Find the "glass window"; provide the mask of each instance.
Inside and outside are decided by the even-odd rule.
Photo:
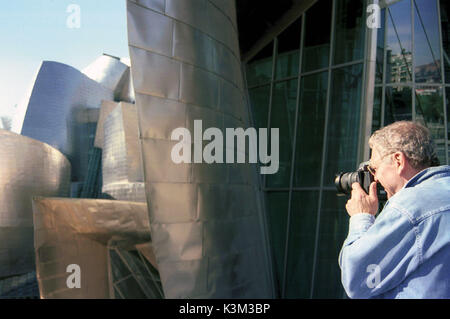
[[[298,123],[297,132],[294,179],[294,187],[320,186],[320,178],[322,158],[323,140],[328,76],[328,72],[322,72],[320,73],[303,77],[301,82]]]
[[[292,203],[290,216],[289,243],[288,252],[286,284],[286,298],[309,298],[311,289],[312,279],[312,271],[314,256],[315,236],[316,230],[318,202],[319,191],[303,191],[292,193]]]
[[[440,0],[441,27],[442,33],[442,42],[444,59],[445,73],[445,79],[446,83],[450,83],[450,25],[450,4],[448,0]]]
[[[436,1],[424,0],[413,0],[414,8],[414,25],[415,37],[414,44],[415,72],[416,82],[437,83],[442,82],[441,71],[441,56],[440,47],[437,5]]]
[[[358,0],[340,0],[336,2],[336,20],[335,37],[334,41],[335,45],[334,52],[334,64],[340,64],[357,60],[362,59],[364,54],[365,28],[366,30],[365,19],[365,8],[364,1]]]
[[[315,272],[314,291],[313,298],[341,298],[345,293],[342,287],[341,280],[341,274],[338,262],[339,253],[341,249],[348,232],[348,216],[345,207],[347,198],[342,196],[337,196],[336,192],[332,191],[324,191],[323,194],[319,230],[319,238],[317,252],[317,259]]]
[[[327,139],[327,151],[325,169],[325,185],[334,187],[334,180],[335,174],[344,171],[353,171],[356,167],[360,120],[362,73],[363,69],[362,64],[357,64],[351,66],[337,69],[332,72],[332,80],[331,97],[329,109],[329,115]]]
[[[373,108],[372,121],[372,133],[381,128],[381,120],[382,112],[381,114],[382,96],[382,87],[375,87],[374,96]]]
[[[299,67],[299,51],[300,47],[301,25],[301,17],[297,21],[292,24],[284,31],[277,37],[278,41],[278,48],[276,61],[276,65],[275,78],[277,79],[289,77],[298,75]]]
[[[384,56],[385,28],[385,19],[386,9],[382,9],[381,11],[380,18],[381,19],[380,23],[380,27],[377,32],[377,41],[376,64],[376,79],[375,79],[377,84],[382,83],[383,79],[384,65]]]
[[[305,13],[305,32],[303,52],[302,72],[306,72],[327,67],[329,62],[330,40],[331,24],[332,4],[332,0],[319,0]]]
[[[268,128],[268,112],[270,100],[270,84],[265,86],[259,87],[248,90],[249,94],[249,97],[252,108],[254,123],[257,129],[262,128]]]
[[[416,120],[428,127],[435,142],[437,149],[437,154],[441,164],[446,164],[445,145],[445,136],[444,113],[442,90],[440,87],[425,87],[417,87],[415,91],[416,99],[415,110],[416,116]]]
[[[124,278],[131,276],[131,273],[129,269],[125,266],[120,257],[113,248],[109,250],[111,266],[112,278],[113,282],[116,282]]]
[[[387,16],[388,24],[387,37],[386,41],[387,47],[387,54],[386,79],[387,83],[408,82],[412,81],[411,71],[412,69],[412,40],[411,17],[411,2],[409,1],[400,1],[390,6],[387,11],[388,17]]]
[[[268,224],[270,235],[270,239],[272,247],[272,256],[273,258],[275,285],[278,292],[278,296],[281,296],[282,283],[284,268],[285,249],[287,225],[288,203],[288,192],[269,192],[266,197],[268,210]]]
[[[247,65],[246,76],[248,84],[248,87],[250,87],[270,82],[272,77],[273,55],[273,41],[259,52]]]
[[[266,187],[289,187],[290,183],[290,177],[292,154],[293,135],[294,129],[295,113],[297,97],[297,87],[298,79],[276,83],[275,84],[273,90],[273,94],[271,112],[271,117],[270,128],[279,128],[279,169],[277,173],[266,176]]]
[[[450,163],[450,88],[448,87],[446,87],[446,105],[447,123],[447,135],[446,133],[448,152],[449,152],[448,157],[449,161],[447,163],[448,166]],[[444,162],[440,163],[443,164],[444,164]]]
[[[142,289],[136,281],[137,280],[133,277],[129,277],[129,278],[123,280],[115,284],[117,290],[118,290],[124,295],[128,297],[128,296],[132,296],[133,297],[129,299],[146,299],[148,298],[142,290]]]
[[[385,126],[394,122],[404,120],[412,120],[412,93],[410,87],[404,87],[401,86],[397,87],[386,87],[385,100],[385,115],[384,126]]]

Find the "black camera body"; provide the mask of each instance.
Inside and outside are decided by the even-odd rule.
[[[335,178],[335,185],[337,189],[339,195],[350,195],[352,190],[352,184],[356,182],[359,183],[366,193],[369,194],[370,185],[374,180],[373,175],[368,171],[369,162],[367,161],[361,163],[357,171],[353,172],[345,172],[337,174]],[[380,184],[377,184],[377,196],[379,200],[386,200],[387,198],[385,190],[381,186]]]

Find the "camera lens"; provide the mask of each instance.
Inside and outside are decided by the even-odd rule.
[[[356,182],[360,183],[359,182],[359,179],[358,172],[351,172],[347,173],[343,173],[336,175],[335,180],[335,184],[337,189],[339,193],[348,194],[350,194],[352,189],[352,184]]]

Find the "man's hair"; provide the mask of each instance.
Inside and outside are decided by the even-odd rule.
[[[412,167],[416,169],[423,169],[432,166],[439,166],[439,159],[437,158],[435,145],[427,128],[417,122],[405,121],[399,121],[393,123],[378,130],[373,133],[369,140],[370,149],[375,147],[381,152],[380,156],[399,151],[404,153]]]

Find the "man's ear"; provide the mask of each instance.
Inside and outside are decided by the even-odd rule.
[[[402,173],[406,168],[408,163],[405,154],[402,152],[395,152],[393,155],[393,162],[398,172],[398,173]]]

